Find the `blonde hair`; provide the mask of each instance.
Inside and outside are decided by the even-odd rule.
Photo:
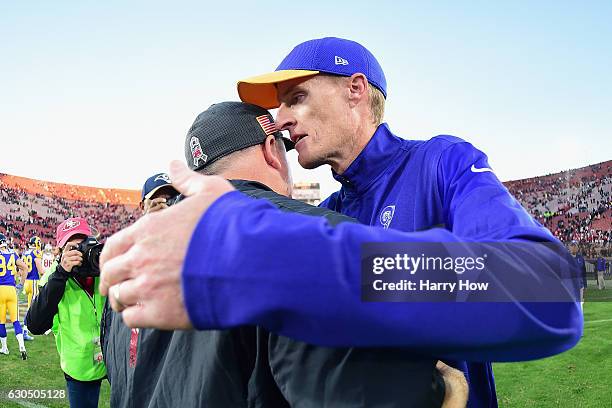
[[[381,91],[370,83],[368,83],[368,89],[370,104],[370,110],[372,115],[372,119],[373,123],[377,126],[381,124],[383,120],[384,116],[385,106],[385,98]]]

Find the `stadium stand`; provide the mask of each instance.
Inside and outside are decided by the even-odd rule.
[[[540,222],[562,241],[566,243],[575,240],[579,242],[586,256],[594,257],[600,254],[607,256],[612,255],[611,245],[612,235],[612,160],[602,163],[549,175],[521,180],[511,181],[504,183],[509,190],[526,209]]]
[[[38,235],[45,243],[49,242],[54,244],[55,228],[60,222],[69,217],[78,216],[86,218],[98,231],[103,239],[135,221],[141,213],[138,209],[141,194],[136,190],[113,189],[105,189],[72,185],[29,179],[0,173],[0,228],[13,242],[15,246],[22,247],[32,235]]]

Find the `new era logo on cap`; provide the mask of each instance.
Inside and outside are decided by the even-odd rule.
[[[347,65],[350,63],[347,60],[341,57],[337,56],[335,56],[335,65]]]

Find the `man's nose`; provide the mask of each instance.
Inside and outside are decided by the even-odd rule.
[[[276,125],[278,130],[287,130],[291,133],[296,124],[295,117],[291,114],[291,110],[284,104],[281,104],[278,110],[276,120]]]

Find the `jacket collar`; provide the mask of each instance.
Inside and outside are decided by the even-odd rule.
[[[383,123],[378,128],[366,146],[349,166],[345,172],[341,175],[332,170],[333,177],[342,184],[344,190],[350,193],[361,193],[367,190],[372,183],[376,181],[395,160],[396,155],[400,152],[403,139],[396,136],[391,132],[387,124]]]
[[[272,189],[262,183],[256,181],[239,179],[232,179],[228,181],[238,190],[252,188],[265,190],[270,191],[272,191]]]

